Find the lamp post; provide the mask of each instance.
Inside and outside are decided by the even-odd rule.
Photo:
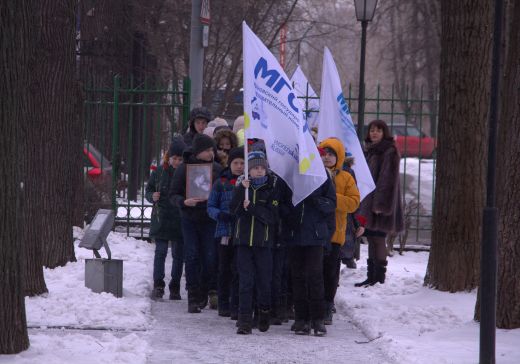
[[[356,15],[357,20],[361,22],[362,29],[361,44],[360,71],[359,89],[358,108],[358,115],[357,132],[361,142],[363,139],[365,95],[365,86],[364,82],[365,64],[366,42],[366,33],[368,22],[370,22],[373,18],[377,4],[377,0],[354,0]]]
[[[496,296],[497,274],[497,251],[498,229],[498,211],[496,205],[496,186],[497,134],[500,98],[501,56],[503,13],[503,0],[495,0],[492,62],[490,100],[488,119],[488,140],[487,189],[486,205],[483,212],[483,220],[481,252],[480,315],[480,341],[479,364],[494,364],[496,359]]]

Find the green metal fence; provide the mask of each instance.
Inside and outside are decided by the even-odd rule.
[[[116,230],[133,236],[147,237],[148,227],[152,206],[144,198],[145,183],[154,164],[160,164],[162,155],[174,133],[185,131],[189,114],[189,94],[190,84],[188,79],[178,82],[163,82],[149,79],[137,82],[131,78],[123,80],[116,75],[112,84],[105,87],[88,86],[85,90],[85,149],[95,148],[111,162],[102,162],[110,166],[101,166],[101,170],[111,170],[109,181],[104,184],[101,194],[96,186],[97,207],[113,208],[117,213]],[[424,97],[423,89],[413,97],[407,89],[403,97],[398,96],[393,86],[387,93],[378,86],[371,93],[368,89],[365,105],[365,124],[374,119],[382,119],[388,123],[394,134],[410,134],[405,138],[401,135],[400,145],[403,156],[401,163],[401,180],[407,230],[401,237],[409,242],[429,243],[431,235],[431,222],[434,205],[435,183],[435,153],[431,153],[424,143],[425,138],[418,138],[417,143],[412,144],[413,134],[418,132],[426,136],[436,136],[438,99]],[[345,96],[355,121],[357,117],[357,100],[350,86]],[[308,110],[311,97],[301,97]],[[311,113],[316,111],[306,110]]]
[[[161,163],[161,159],[171,140],[174,133],[181,133],[186,129],[189,113],[189,105],[190,83],[188,78],[178,82],[149,79],[138,81],[132,78],[124,79],[116,75],[109,87],[89,86],[85,88],[85,154],[89,157],[91,148],[97,150],[110,161],[110,165],[101,167],[101,174],[96,177],[87,176],[87,205],[91,214],[99,207],[112,208],[116,213],[116,231],[120,231],[132,236],[147,237],[152,205],[145,200],[145,186],[151,170]],[[95,167],[86,157],[86,163],[90,163],[90,169]]]
[[[398,96],[395,86],[385,93],[379,85],[372,91],[372,96],[368,90],[365,100],[365,136],[366,126],[371,120],[378,119],[384,120],[390,127],[402,154],[401,167],[401,181],[406,230],[398,239],[412,243],[429,244],[431,239],[432,220],[435,190],[436,142],[438,114],[438,106],[437,91],[429,92],[433,97],[427,98],[423,87],[413,95],[407,87],[402,93],[405,96]],[[345,96],[355,123],[357,119],[357,109],[358,99],[354,94],[352,84]],[[320,98],[306,96],[301,98],[307,113],[319,112],[310,108],[311,99]]]

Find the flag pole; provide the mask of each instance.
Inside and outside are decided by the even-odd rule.
[[[248,172],[248,139],[244,128],[244,177],[247,181],[249,179]],[[249,200],[248,195],[248,188],[245,188],[245,200]],[[244,118],[246,115],[244,111],[244,113]]]

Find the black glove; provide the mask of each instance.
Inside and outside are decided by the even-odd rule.
[[[233,217],[232,215],[226,212],[222,211],[223,212],[219,212],[218,217],[219,220],[225,223],[231,222]]]

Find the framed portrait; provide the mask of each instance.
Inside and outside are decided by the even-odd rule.
[[[208,199],[211,191],[212,185],[212,163],[206,164],[186,164],[186,199],[193,198],[199,198]]]

